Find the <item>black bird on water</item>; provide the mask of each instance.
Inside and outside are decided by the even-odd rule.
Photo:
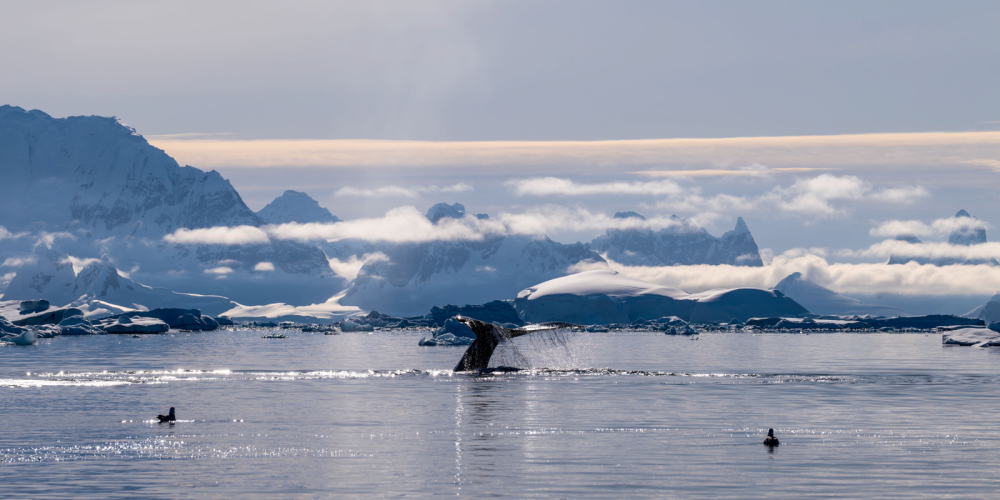
[[[167,415],[158,415],[159,423],[172,422],[176,421],[175,408],[171,407]]]
[[[769,429],[768,434],[763,443],[764,444],[770,446],[778,446],[780,443],[778,439],[774,435],[773,429]]]

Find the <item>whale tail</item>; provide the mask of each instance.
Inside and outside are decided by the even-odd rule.
[[[569,328],[582,328],[578,325],[569,323],[557,322],[544,323],[536,325],[530,325],[523,328],[509,329],[494,324],[459,316],[455,318],[471,329],[476,334],[476,339],[472,342],[455,368],[454,372],[476,371],[486,369],[494,351],[500,343],[521,336],[541,331]]]

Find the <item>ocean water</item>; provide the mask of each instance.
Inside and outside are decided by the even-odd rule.
[[[464,347],[417,347],[421,332],[328,335],[287,332],[288,339],[261,339],[266,330],[213,332],[138,337],[114,335],[43,340],[36,347],[0,347],[0,498],[241,498],[428,497],[432,496],[582,498],[996,498],[1000,481],[1000,349],[945,347],[937,334],[703,334],[694,339],[651,333],[572,333],[562,343],[545,336],[519,337],[517,351],[498,351],[495,360],[519,359],[525,371],[494,370],[478,374],[451,373]],[[179,421],[171,426],[150,421],[174,405]],[[772,450],[760,443],[771,426],[783,444]]]

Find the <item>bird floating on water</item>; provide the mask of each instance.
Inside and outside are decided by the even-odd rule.
[[[158,415],[159,423],[172,422],[176,421],[175,408],[171,407],[167,415]]]
[[[778,446],[780,443],[778,439],[774,435],[773,429],[769,428],[768,435],[762,443],[769,446]]]

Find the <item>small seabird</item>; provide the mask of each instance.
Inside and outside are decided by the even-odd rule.
[[[158,415],[159,423],[172,422],[176,421],[175,408],[171,407],[167,415]]]
[[[768,434],[763,443],[764,444],[770,446],[778,446],[780,443],[778,439],[774,435],[773,429],[769,429]]]

